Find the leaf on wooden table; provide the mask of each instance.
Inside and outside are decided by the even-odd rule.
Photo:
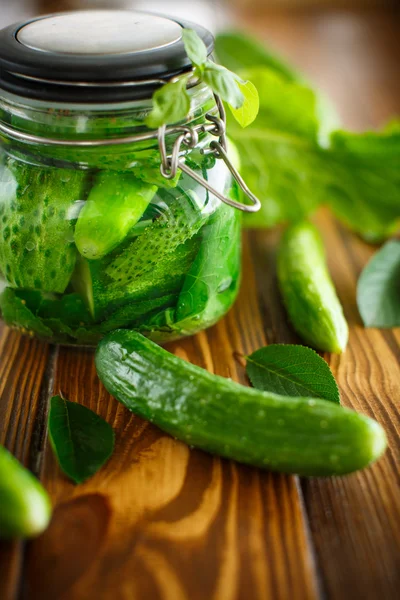
[[[365,326],[387,328],[400,326],[400,240],[393,240],[387,242],[371,259],[362,272],[358,282],[357,291],[357,302],[360,313]]]
[[[312,349],[298,345],[275,344],[261,348],[248,356],[246,370],[252,384],[256,388],[286,396],[309,397],[320,398],[334,402],[339,403],[340,399],[338,387],[327,363]]]
[[[51,399],[48,425],[51,444],[60,466],[63,472],[76,483],[81,483],[96,473],[111,456],[114,446],[114,433],[110,425],[94,412],[84,406],[69,401],[59,396],[55,396]]]

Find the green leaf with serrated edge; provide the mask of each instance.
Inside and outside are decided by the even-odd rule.
[[[183,41],[186,53],[191,61],[193,65],[201,69],[207,61],[207,49],[204,43],[197,33],[193,30],[189,29],[182,29],[182,41]]]
[[[186,88],[187,82],[187,76],[185,76],[164,85],[153,94],[153,108],[146,119],[146,125],[151,128],[157,128],[166,123],[175,123],[185,119],[190,110],[190,98]]]
[[[328,364],[313,350],[305,346],[276,344],[261,348],[247,357],[246,371],[253,386],[264,391],[268,391],[285,396],[311,397],[320,398],[338,403],[340,402],[339,390]]]
[[[244,128],[251,124],[257,116],[259,109],[259,98],[257,89],[253,83],[249,81],[244,82],[239,82],[238,85],[243,95],[244,100],[242,105],[240,108],[236,109],[231,106],[229,107],[235,120]]]
[[[102,467],[112,454],[114,446],[114,434],[110,425],[94,412],[84,406],[67,400],[59,396],[54,396],[50,402],[50,408],[48,421],[49,433],[51,444],[60,466],[63,472],[76,483],[81,483],[93,475]]]
[[[387,242],[372,258],[362,272],[358,282],[357,291],[357,302],[360,313],[366,327],[374,327],[387,328],[400,326],[400,240],[393,240]]]
[[[236,109],[240,108],[244,101],[244,96],[238,84],[241,80],[238,76],[221,65],[208,61],[205,67],[203,75],[204,82],[212,89],[214,93],[218,94],[220,98]]]

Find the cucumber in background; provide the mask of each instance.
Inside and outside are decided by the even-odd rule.
[[[108,391],[134,413],[152,422],[168,433],[194,447],[242,462],[276,471],[311,476],[346,474],[365,467],[378,458],[386,448],[386,436],[381,426],[373,420],[327,400],[283,396],[246,387],[227,379],[214,375],[171,354],[136,332],[127,330],[116,330],[104,338],[97,347],[95,363],[98,375]]]
[[[6,158],[0,166],[0,269],[10,287],[34,289],[50,292],[63,293],[69,282],[75,266],[77,252],[73,243],[73,214],[74,202],[84,199],[86,174],[82,171],[37,166]]]
[[[326,264],[325,253],[321,237],[315,226],[307,221],[302,221],[289,227],[283,234],[278,251],[278,280],[283,300],[293,327],[305,342],[317,349],[324,351],[341,353],[345,348],[348,340],[348,327],[344,316],[342,307],[338,298]]]
[[[36,536],[46,529],[50,521],[52,511],[49,497],[46,491],[37,479],[14,458],[4,447],[0,445],[0,539],[6,539],[32,537]]]
[[[98,175],[90,192],[87,200],[79,215],[75,230],[75,243],[82,256],[92,260],[102,258],[120,244],[125,238],[129,231],[142,216],[157,190],[156,186],[143,183],[130,174],[103,172]]]

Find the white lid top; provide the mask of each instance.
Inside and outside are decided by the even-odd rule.
[[[18,41],[28,47],[38,51],[67,54],[108,55],[120,55],[151,50],[175,43],[181,39],[182,28],[179,24],[166,18],[134,11],[114,10],[91,10],[89,11],[76,11],[36,20],[22,27],[17,34]]]

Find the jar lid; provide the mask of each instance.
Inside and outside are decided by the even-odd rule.
[[[191,63],[186,54],[182,40],[182,28],[194,29],[206,45],[209,55],[213,49],[214,41],[211,33],[202,27],[186,21],[139,11],[119,10],[83,10],[44,16],[27,22],[15,24],[0,30],[0,88],[25,97],[58,102],[87,102],[106,103],[148,98],[162,82],[191,69]]]

